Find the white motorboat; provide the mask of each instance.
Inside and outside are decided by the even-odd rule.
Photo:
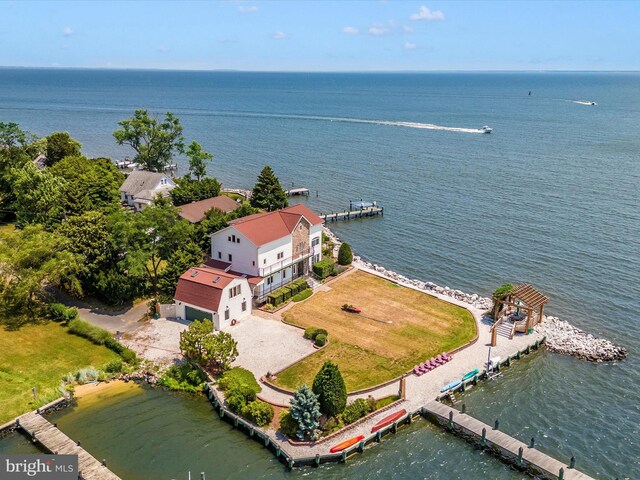
[[[489,134],[492,133],[493,129],[487,125],[484,125],[480,130],[481,132],[485,134]]]

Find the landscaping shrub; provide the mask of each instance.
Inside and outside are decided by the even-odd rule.
[[[238,393],[234,393],[236,394],[231,394],[226,397],[226,404],[228,408],[232,411],[236,413],[241,414],[243,407],[247,404],[245,397]]]
[[[123,361],[120,359],[114,359],[106,364],[103,369],[108,373],[119,373],[122,371],[123,367]]]
[[[308,298],[312,295],[313,291],[311,289],[307,288],[298,293],[292,298],[293,302],[299,302]]]
[[[206,379],[205,375],[201,371],[193,367],[188,361],[181,364],[171,366],[162,376],[158,381],[158,384],[166,387],[171,390],[182,391],[192,393],[202,392]]]
[[[314,264],[313,264],[312,268],[314,273],[315,274],[322,279],[326,278],[327,276],[331,275],[334,270],[334,264],[332,260],[328,258],[325,258]]]
[[[328,335],[328,333],[325,329],[314,327],[309,327],[305,330],[304,337],[304,338],[316,341],[317,336],[322,334],[326,336]]]
[[[289,437],[295,437],[298,430],[298,422],[292,417],[290,412],[282,411],[280,415],[280,423],[279,428],[280,432]]]
[[[280,290],[282,291],[284,302],[292,297],[292,289],[287,286],[280,288]]]
[[[79,318],[75,318],[69,322],[69,332],[88,339],[94,343],[100,345],[104,345],[112,336],[110,332],[99,327],[97,327]]]
[[[74,308],[69,308],[64,305],[60,303],[53,303],[49,305],[49,313],[52,319],[57,322],[68,322],[74,319],[78,316],[78,311]]]
[[[326,436],[345,427],[345,423],[342,418],[338,417],[332,417],[327,419],[323,426],[323,429]]]
[[[346,406],[342,414],[342,418],[346,424],[350,424],[363,417],[375,410],[375,400],[373,407],[366,399],[359,398],[352,403]]]
[[[93,367],[87,367],[89,368],[82,369],[78,371],[74,374],[75,380],[80,384],[85,384],[85,383],[98,380],[99,372]]]
[[[351,249],[348,243],[343,242],[340,247],[338,253],[338,263],[343,266],[350,265],[353,260],[353,254]]]
[[[327,341],[327,335],[322,333],[321,333],[317,335],[315,339],[315,345],[320,347],[325,345]]]
[[[247,404],[242,409],[242,416],[253,422],[258,426],[262,427],[270,424],[274,415],[273,407],[269,404],[258,400],[254,400]]]
[[[218,381],[219,387],[226,393],[233,389],[238,389],[243,387],[253,392],[253,396],[250,401],[255,399],[255,395],[261,391],[261,389],[254,376],[250,371],[240,367],[234,367],[224,373]]]
[[[343,412],[346,406],[347,398],[346,386],[343,378],[336,364],[330,361],[326,361],[314,379],[312,390],[317,395],[320,406],[320,411],[328,416],[335,416]]]
[[[124,347],[121,346],[121,350],[119,353],[122,359],[127,363],[134,366],[138,363],[138,359],[136,353],[132,350],[128,348]]]
[[[296,437],[300,440],[305,440],[309,439],[314,440],[318,437],[319,429],[320,408],[317,395],[304,383],[294,394],[290,402],[291,408],[290,412],[292,420],[297,423]]]

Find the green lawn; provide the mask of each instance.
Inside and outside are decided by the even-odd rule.
[[[304,327],[321,327],[329,332],[329,345],[278,374],[276,383],[287,388],[294,389],[303,383],[311,384],[315,375],[325,360],[331,360],[338,365],[349,391],[370,387],[399,376],[417,364],[444,351],[449,351],[470,341],[476,334],[476,326],[473,317],[469,311],[418,291],[396,285],[382,278],[361,271],[357,271],[341,278],[330,285],[332,291],[315,293],[312,298],[296,305],[284,314],[285,321]],[[347,313],[341,310],[342,304],[352,304],[362,309],[361,315]]]
[[[16,331],[0,330],[0,414],[0,423],[4,423],[23,413],[35,409],[31,388],[36,387],[39,400],[57,398],[56,390],[62,377],[67,374],[92,365],[99,367],[119,356],[105,347],[96,345],[83,338],[67,333],[66,328],[56,323],[47,323],[39,325],[26,325]]]

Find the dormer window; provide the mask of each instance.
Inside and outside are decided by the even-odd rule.
[[[167,179],[165,178],[161,178],[160,183],[162,185],[166,185],[167,183]]]

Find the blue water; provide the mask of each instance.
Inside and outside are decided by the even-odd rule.
[[[385,217],[334,225],[335,231],[365,257],[403,274],[484,295],[506,281],[530,281],[550,296],[549,312],[627,346],[631,356],[619,365],[594,365],[544,352],[517,367],[500,382],[470,394],[465,402],[476,415],[489,423],[498,415],[505,430],[526,441],[534,434],[549,451],[565,459],[574,454],[586,472],[607,478],[640,478],[638,427],[640,420],[640,322],[637,315],[640,292],[640,154],[640,73],[294,74],[0,69],[0,121],[13,121],[39,135],[65,129],[82,142],[86,155],[120,158],[133,153],[115,144],[110,132],[137,107],[179,115],[188,140],[196,140],[216,156],[208,172],[229,187],[250,187],[263,164],[270,164],[286,187],[293,184],[313,190],[307,204],[322,212],[347,208],[350,199],[376,200],[385,207]],[[477,453],[463,443],[453,440],[441,443],[439,434],[422,425],[396,438],[372,457],[360,460],[335,475],[389,476],[402,466],[407,478],[501,478],[505,467],[488,459],[479,472]],[[404,122],[468,129],[489,125],[495,129],[492,135],[375,123]],[[597,101],[595,108],[574,101]]]

